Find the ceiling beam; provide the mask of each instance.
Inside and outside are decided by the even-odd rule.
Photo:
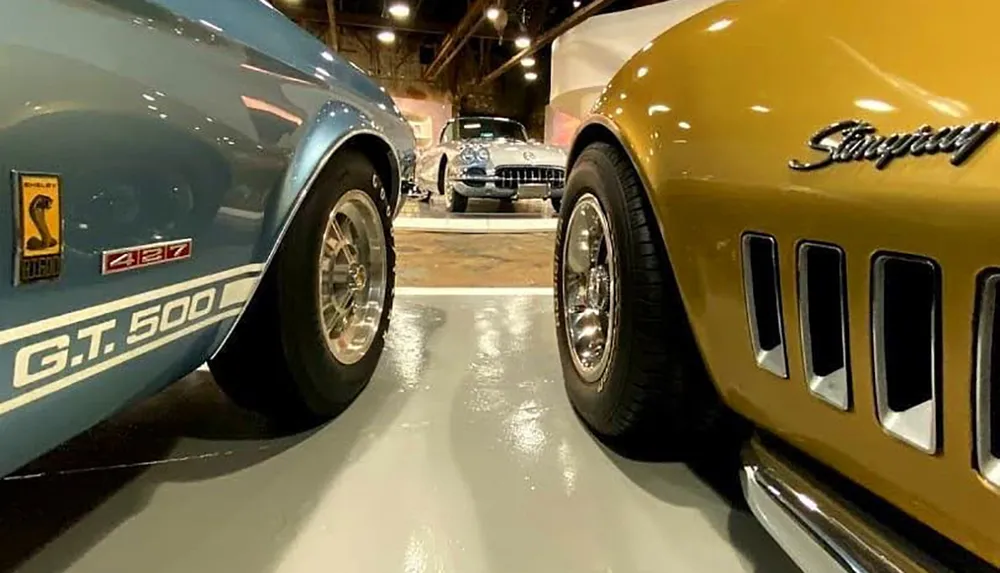
[[[518,65],[521,59],[534,53],[552,42],[562,35],[575,27],[597,12],[613,3],[616,0],[593,0],[592,2],[574,12],[562,22],[544,33],[532,42],[531,46],[522,50],[496,69],[484,77],[480,82],[480,86],[493,82],[514,67]]]
[[[446,36],[433,61],[426,71],[425,77],[432,80],[436,78],[467,42],[480,23],[485,19],[485,10],[496,0],[474,0],[460,21],[448,36]]]
[[[335,52],[339,52],[339,42],[337,22],[337,10],[334,3],[334,0],[326,0],[327,15],[329,28],[328,33],[328,44]]]

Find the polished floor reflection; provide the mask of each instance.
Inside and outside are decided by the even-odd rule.
[[[503,218],[542,219],[551,218],[557,215],[548,200],[536,199],[512,201],[502,201],[495,199],[486,199],[470,198],[465,213],[449,213],[443,195],[434,194],[427,200],[422,201],[412,198],[405,203],[400,214],[401,217],[440,218],[461,218],[465,219],[486,218]]]
[[[681,463],[630,461],[614,455],[593,440],[573,414],[563,391],[555,345],[550,296],[401,296],[397,301],[388,348],[374,381],[354,405],[334,422],[307,435],[279,436],[265,422],[228,404],[213,386],[210,375],[201,371],[0,483],[0,569],[28,572],[149,573],[171,572],[510,573],[795,572],[795,568],[751,516],[732,507],[715,489]]]

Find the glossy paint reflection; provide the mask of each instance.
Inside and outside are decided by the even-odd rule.
[[[97,0],[79,3],[56,0],[10,0],[0,24],[0,52],[6,85],[0,95],[0,173],[40,172],[60,175],[65,231],[63,273],[58,281],[14,288],[10,264],[0,264],[0,299],[17,299],[0,311],[0,331],[244,265],[268,263],[296,203],[335,148],[360,131],[395,148],[402,177],[412,169],[414,135],[385,93],[357,69],[329,54],[323,44],[262,3],[239,0]],[[25,406],[0,418],[0,431],[23,437],[0,449],[0,474],[4,474],[137,398],[158,390],[196,366],[219,347],[235,320],[228,318],[193,335]],[[101,252],[183,238],[192,240],[192,257],[180,263],[106,277],[101,275]],[[15,237],[10,200],[0,202],[0,237]],[[0,344],[0,366],[10,372],[17,347]],[[0,401],[13,399],[18,389],[0,386]]]
[[[682,465],[632,462],[607,453],[582,427],[565,398],[556,349],[551,295],[540,296],[398,297],[383,360],[369,388],[339,419],[310,435],[279,437],[227,404],[215,391],[207,374],[196,376],[30,468],[42,477],[0,483],[0,499],[21,501],[0,503],[6,555],[21,555],[20,573],[66,570],[72,573],[199,571],[210,570],[280,573],[315,571],[318,563],[338,563],[339,571],[368,573],[571,572],[704,571],[791,573],[796,570],[751,516],[734,510]],[[109,468],[70,476],[53,474],[77,464]],[[52,493],[54,488],[73,489],[76,511]],[[137,462],[160,459],[171,462],[143,469]],[[50,530],[49,538],[23,533]]]
[[[698,343],[718,387],[732,407],[995,565],[1000,565],[1000,533],[991,517],[1000,510],[1000,495],[983,482],[971,463],[972,330],[978,273],[998,266],[1000,146],[996,138],[967,146],[975,155],[925,149],[931,134],[953,134],[955,127],[977,126],[979,136],[1000,117],[994,78],[980,70],[991,69],[995,47],[988,35],[949,33],[936,43],[924,42],[924,30],[963,30],[1000,16],[997,6],[989,3],[937,4],[916,9],[904,0],[815,4],[800,0],[761,0],[754,2],[723,2],[673,27],[634,57],[609,84],[596,107],[596,122],[619,133],[648,190]],[[943,269],[941,433],[946,446],[934,457],[891,439],[873,419],[874,406],[871,318],[871,256],[882,249],[933,258]],[[845,251],[852,368],[856,402],[851,413],[836,411],[811,394],[805,378],[796,310],[796,244],[806,239],[835,243]],[[788,327],[790,384],[774,384],[773,376],[756,368],[749,336],[736,240],[745,231],[766,232],[779,242],[783,320]],[[811,171],[790,169],[790,160],[811,163],[824,160],[820,150],[837,148],[849,134],[818,131],[842,121],[865,122],[885,136],[923,132],[920,147],[899,145],[900,156],[864,146],[864,156]]]

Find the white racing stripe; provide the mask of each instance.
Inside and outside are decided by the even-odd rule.
[[[263,264],[251,264],[148,291],[117,300],[86,308],[0,331],[0,346],[54,329],[63,327],[142,304],[154,300],[227,279],[250,273],[258,273],[263,270]]]
[[[161,347],[204,328],[240,314],[240,308],[230,310],[220,313],[176,331],[165,335],[149,343],[131,349],[95,365],[19,395],[0,404],[0,415],[4,414],[45,397]]]

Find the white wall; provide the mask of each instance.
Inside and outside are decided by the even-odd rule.
[[[670,0],[661,3],[626,11],[592,17],[556,40],[553,44],[550,99],[551,105],[557,109],[578,118],[584,117],[605,85],[627,60],[649,42],[671,27],[695,14],[723,1],[721,0]]]

